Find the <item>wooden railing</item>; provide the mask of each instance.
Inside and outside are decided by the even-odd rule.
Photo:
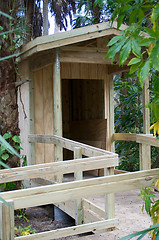
[[[149,146],[154,146],[159,147],[159,139],[157,139],[151,134],[134,134],[120,133],[117,133],[113,134],[113,140],[126,141],[134,141],[138,143],[139,143],[139,147],[140,165],[140,170],[152,169],[151,168],[151,158],[149,154],[150,149],[146,148]]]
[[[54,176],[58,174],[75,173],[75,181],[65,183],[61,183],[19,190],[0,193],[0,197],[1,197],[10,204],[8,205],[3,202],[0,202],[0,239],[7,240],[18,240],[53,239],[98,230],[104,229],[116,226],[119,221],[114,218],[114,199],[113,193],[136,189],[147,186],[151,186],[158,173],[158,169],[143,171],[139,172],[93,178],[84,180],[83,179],[81,172],[88,170],[103,168],[106,169],[105,174],[113,173],[114,166],[118,165],[118,156],[113,153],[69,140],[55,136],[46,136],[32,135],[28,137],[30,142],[45,142],[53,144],[57,144],[63,147],[74,151],[75,155],[75,159],[61,162],[48,163],[17,168],[13,168],[12,170],[0,170],[0,183],[27,179],[31,179],[39,177],[44,177],[49,175]],[[14,210],[24,208],[70,201],[75,200],[77,213],[76,220],[77,226],[65,228],[24,236],[14,238]],[[102,216],[102,220],[89,223],[81,224],[83,216],[81,206],[84,206],[98,213],[98,207],[92,204],[88,201],[84,201],[84,198],[89,197],[96,196],[99,195],[106,195],[106,202],[105,200],[106,209],[105,213],[99,208],[99,212]],[[87,158],[81,158],[83,154],[90,157]]]
[[[13,168],[12,170],[7,169],[5,170],[0,170],[0,183],[10,182],[24,180],[31,180],[29,179],[52,177],[69,173],[74,173],[74,182],[67,183],[53,184],[47,186],[1,193],[0,196],[10,203],[11,207],[1,202],[1,206],[0,217],[0,235],[2,239],[14,239],[14,214],[14,210],[24,208],[49,204],[54,204],[71,200],[75,200],[76,222],[79,226],[71,228],[43,233],[26,237],[19,237],[15,239],[43,239],[43,235],[50,239],[55,239],[58,237],[67,236],[84,232],[91,231],[96,228],[98,230],[105,228],[113,227],[118,223],[118,219],[112,219],[100,221],[96,223],[85,224],[81,226],[78,224],[82,224],[83,220],[83,206],[87,205],[89,202],[82,197],[91,196],[94,191],[97,196],[99,192],[96,186],[96,183],[89,184],[83,180],[83,172],[85,171],[105,168],[105,174],[109,175],[114,173],[114,167],[118,165],[118,155],[101,149],[100,149],[57,136],[47,135],[29,135],[29,142],[34,143],[45,143],[54,144],[59,147],[68,149],[74,152],[74,159],[66,161],[48,163],[42,164],[32,165],[24,167]],[[107,194],[105,204],[110,206],[107,214],[107,218],[111,218],[111,215],[114,211],[114,197],[112,193]],[[102,211],[99,207],[93,208]],[[82,159],[82,155],[87,156]],[[83,186],[79,185],[83,182]],[[79,186],[83,191],[79,190]],[[108,209],[108,206],[105,207]]]

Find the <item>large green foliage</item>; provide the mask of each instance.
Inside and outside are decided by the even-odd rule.
[[[114,80],[115,100],[115,132],[118,133],[122,132],[125,133],[137,133],[141,132],[143,127],[142,101],[142,89],[140,84],[138,80],[134,74],[132,75],[126,73],[123,77],[115,76]],[[128,171],[132,171],[139,170],[139,145],[135,142],[116,141],[116,152],[120,155],[119,164],[119,169]]]
[[[159,71],[159,5],[158,1],[149,0],[145,1],[141,0],[126,0],[117,0],[113,2],[114,6],[114,11],[111,18],[112,24],[116,18],[117,20],[117,27],[119,30],[123,22],[127,23],[128,27],[124,30],[122,30],[119,36],[115,36],[108,44],[110,48],[105,58],[111,58],[112,62],[118,53],[119,55],[119,66],[123,65],[127,60],[130,67],[130,73],[136,72],[141,85],[143,88],[144,82],[148,77],[151,71]],[[153,101],[149,106],[151,108],[151,112],[153,121],[159,121],[159,105],[158,94]],[[156,87],[158,90],[158,82],[156,82]]]

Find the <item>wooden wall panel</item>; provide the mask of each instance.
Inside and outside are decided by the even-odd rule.
[[[43,69],[43,89],[44,107],[44,113],[43,117],[44,121],[44,134],[53,134],[53,95],[53,70],[52,66],[48,66],[44,68]],[[54,161],[54,146],[49,144],[45,144],[44,148],[45,152],[45,162],[50,162]]]
[[[53,134],[53,71],[52,64],[34,72],[34,128],[35,134]],[[38,143],[40,144],[35,144],[35,162],[36,164],[41,163],[50,162],[54,161],[54,146],[49,144],[42,144]]]
[[[44,110],[43,97],[43,71],[41,70],[37,70],[39,71],[34,72],[34,128],[35,134],[44,134],[44,127],[43,114]],[[36,144],[35,145],[35,163],[37,164],[44,163],[44,144],[38,143]]]

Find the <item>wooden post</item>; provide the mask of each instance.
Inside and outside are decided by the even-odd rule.
[[[110,148],[109,150],[113,152],[115,152],[115,142],[113,141],[114,127],[114,89],[113,78],[113,74],[109,75],[110,90],[110,94],[109,107],[110,108],[109,113],[110,117],[109,115],[110,119],[109,126],[110,130],[109,128],[110,136]]]
[[[0,239],[3,240],[14,240],[14,205],[13,200],[8,200],[7,203],[9,204],[3,203],[5,202],[0,201]]]
[[[150,126],[150,113],[149,108],[145,108],[145,107],[149,102],[149,78],[147,78],[144,84],[143,93],[143,133],[148,134],[151,132],[149,130]],[[140,170],[144,170],[151,169],[151,146],[144,144],[139,144],[140,158]]]
[[[77,201],[76,199],[76,211],[75,216],[76,214],[75,222],[76,220],[76,225],[79,225],[83,223],[83,203],[82,199],[78,199]],[[75,147],[74,152],[74,159],[77,159],[82,158],[82,149],[78,147]],[[83,178],[83,172],[81,171],[77,172],[75,172],[74,175],[74,180],[77,181],[82,180]]]
[[[105,219],[111,219],[115,218],[115,198],[114,193],[109,193],[111,194],[106,194],[105,197]],[[106,176],[110,175],[114,175],[114,167],[110,167],[112,168],[105,168],[104,171],[104,175]]]
[[[34,87],[33,78],[33,74],[30,68],[30,77],[31,81],[29,83],[29,104],[30,120],[30,134],[33,134],[34,132]],[[34,165],[35,163],[35,144],[33,143],[29,143],[29,149],[28,164],[26,165]]]
[[[59,51],[60,50],[56,49],[56,58],[53,64],[53,84],[54,102],[54,135],[61,136],[62,136],[62,112],[61,89],[61,85],[60,68],[59,55]],[[55,160],[56,162],[64,160],[63,159],[63,153],[62,148],[56,145],[55,146]],[[55,181],[60,182],[62,182],[62,175],[58,175],[55,179]]]

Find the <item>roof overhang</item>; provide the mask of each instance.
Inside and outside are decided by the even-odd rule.
[[[39,37],[38,36],[35,40],[31,41],[22,48],[22,51],[17,60],[21,61],[30,57],[34,54],[44,51],[45,51],[57,48],[64,46],[66,46],[80,42],[111,35],[119,35],[120,31],[121,30],[124,30],[128,27],[125,25],[121,25],[120,30],[118,30],[117,29],[117,24],[115,21],[113,25],[111,25],[110,22],[103,22],[105,23],[100,23],[95,25],[83,27],[65,32],[61,32],[51,35],[50,35]]]

